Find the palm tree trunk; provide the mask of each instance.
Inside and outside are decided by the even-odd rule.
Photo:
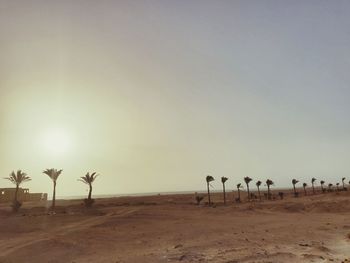
[[[211,204],[210,192],[209,187],[209,182],[207,182],[207,188],[209,203],[210,206]]]
[[[246,186],[247,184],[247,188],[248,200],[250,200],[250,193],[249,189],[249,185],[247,182]]]
[[[259,199],[261,202],[261,198],[259,186],[258,185],[258,191]]]
[[[293,184],[294,191],[294,195],[296,198],[296,191],[295,184]]]
[[[307,194],[305,186],[304,189],[304,194],[306,197]]]
[[[92,185],[90,182],[89,187],[88,201],[89,200],[91,200],[92,189]]]
[[[270,200],[270,186],[268,184],[268,200]]]
[[[241,201],[240,194],[240,189],[238,187],[238,200]]]
[[[223,182],[223,188],[224,202],[225,206],[226,204],[226,198],[225,189],[225,185]]]
[[[314,194],[315,194],[314,183],[312,183],[313,193]]]
[[[16,184],[16,187],[14,199],[14,203],[16,204],[18,200],[18,194],[19,186],[20,185]]]
[[[54,181],[53,184],[54,188],[53,186],[53,194],[52,205],[52,209],[56,208],[55,207],[55,203],[56,191],[56,181]]]

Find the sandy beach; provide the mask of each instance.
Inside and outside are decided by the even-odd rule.
[[[268,200],[237,203],[232,202],[232,193],[227,194],[229,202],[225,207],[222,202],[222,194],[218,193],[213,194],[214,206],[210,207],[206,205],[206,197],[201,205],[196,206],[193,195],[161,195],[141,197],[126,197],[103,199],[98,199],[93,208],[85,209],[80,200],[59,200],[55,215],[49,215],[44,203],[25,203],[19,214],[12,214],[8,205],[2,204],[0,208],[0,263],[36,262],[155,262],[345,262],[350,260],[350,192],[340,192],[312,195],[295,198],[290,194],[283,200]]]

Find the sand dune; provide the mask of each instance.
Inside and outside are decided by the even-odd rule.
[[[214,206],[209,207],[203,203],[199,206],[194,205],[194,195],[162,195],[142,197],[127,197],[104,199],[99,199],[93,208],[86,210],[78,200],[67,201],[63,200],[58,201],[57,215],[50,215],[43,204],[33,203],[25,203],[20,213],[13,215],[7,205],[0,205],[0,262],[107,262],[322,262],[345,262],[350,260],[350,192],[340,192],[295,198],[288,196],[284,200],[243,202],[239,204],[231,202],[224,206],[222,202],[222,194],[213,194]],[[231,192],[227,197],[233,201]]]

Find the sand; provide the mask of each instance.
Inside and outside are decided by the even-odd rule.
[[[28,263],[49,262],[178,262],[343,262],[350,261],[350,191],[344,192],[321,194],[296,198],[289,195],[283,200],[269,200],[234,203],[231,192],[227,196],[229,201],[225,207],[222,203],[222,194],[213,194],[214,206],[210,207],[205,204],[206,198],[200,206],[194,205],[194,195],[162,195],[142,197],[127,197],[96,200],[94,208],[86,209],[79,200],[68,201],[59,200],[56,214],[51,216],[43,203],[25,203],[18,214],[12,214],[7,204],[0,204],[0,262]]]

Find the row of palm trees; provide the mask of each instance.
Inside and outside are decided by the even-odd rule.
[[[213,176],[207,174],[206,178],[208,198],[208,202],[210,206],[211,204],[210,187],[212,182],[215,180]],[[267,179],[265,183],[266,183],[267,189],[267,199],[271,199],[271,194],[270,187],[275,184],[274,183],[271,179]],[[251,196],[250,191],[249,184],[253,179],[249,177],[244,177],[244,181],[247,187],[248,200],[250,200]],[[225,184],[228,179],[227,177],[221,177],[221,182],[223,186],[223,190],[224,204],[226,204],[226,191]],[[236,201],[240,202],[241,200],[240,190],[243,188],[241,183],[236,184],[238,194],[238,198],[236,198]],[[296,184],[300,182],[296,179],[292,179],[292,183],[294,192],[294,196],[297,197],[298,193],[296,189]],[[345,186],[345,177],[343,177],[342,180],[342,184],[343,188],[341,189],[339,187],[340,183],[336,183],[337,188],[338,192],[339,190],[348,190]],[[256,184],[258,192],[258,197],[261,201],[260,185],[261,187],[262,183],[260,180],[256,182]],[[313,194],[315,194],[315,188],[314,186],[317,179],[312,177],[311,182]],[[324,188],[325,181],[321,180],[320,183],[323,194],[326,190],[325,186]],[[303,183],[304,194],[307,195],[306,187],[308,186],[307,183]],[[329,182],[328,187],[328,191],[332,191],[333,184]],[[350,184],[350,180],[348,183]]]
[[[210,183],[215,180],[212,176],[208,175],[206,178],[207,185],[208,199],[209,205],[211,204],[210,189]],[[221,177],[221,180],[223,187],[224,204],[226,204],[226,193],[225,184],[228,179],[227,177]],[[250,199],[250,193],[249,184],[253,179],[249,177],[244,177],[244,180],[247,186],[248,199]],[[268,192],[268,198],[270,199],[271,194],[270,189],[270,188],[274,183],[272,180],[268,179],[266,180],[266,184]],[[238,191],[238,196],[237,201],[239,201],[241,200],[240,195],[240,189],[242,188],[242,184],[240,183],[239,182],[236,186]],[[261,199],[260,187],[262,183],[261,181],[257,181],[256,184],[258,190],[258,194],[260,201]]]
[[[21,207],[22,203],[18,199],[18,192],[20,185],[26,182],[31,181],[31,178],[25,173],[21,170],[17,170],[17,172],[12,171],[9,176],[4,178],[9,181],[16,185],[15,195],[13,202],[12,207],[15,212]],[[87,199],[84,200],[86,206],[89,207],[93,204],[92,193],[92,184],[99,175],[95,172],[91,173],[87,172],[84,176],[79,178],[78,180],[88,185],[89,187],[89,191]],[[51,209],[54,210],[56,202],[56,186],[57,180],[61,174],[63,170],[60,170],[52,168],[51,169],[47,169],[42,172],[49,176],[53,183],[53,191],[52,204]]]
[[[342,188],[343,189],[339,188],[340,184],[339,181],[337,184],[336,182],[336,187],[337,191],[343,190],[347,190],[347,188],[345,186],[345,182],[346,178],[344,176],[342,179]],[[294,192],[294,196],[297,197],[298,195],[297,191],[296,190],[296,184],[300,182],[296,179],[292,179],[293,188]],[[313,194],[315,194],[315,190],[314,185],[317,179],[313,177],[311,181]],[[320,184],[322,192],[325,192],[326,190],[325,186],[324,188],[325,182],[326,181],[322,180],[321,179]],[[304,191],[304,195],[307,195],[306,187],[308,186],[307,183],[304,182],[302,186],[303,186]],[[332,191],[333,185],[334,184],[330,183],[328,185],[328,191]],[[350,184],[350,180],[348,183]]]

